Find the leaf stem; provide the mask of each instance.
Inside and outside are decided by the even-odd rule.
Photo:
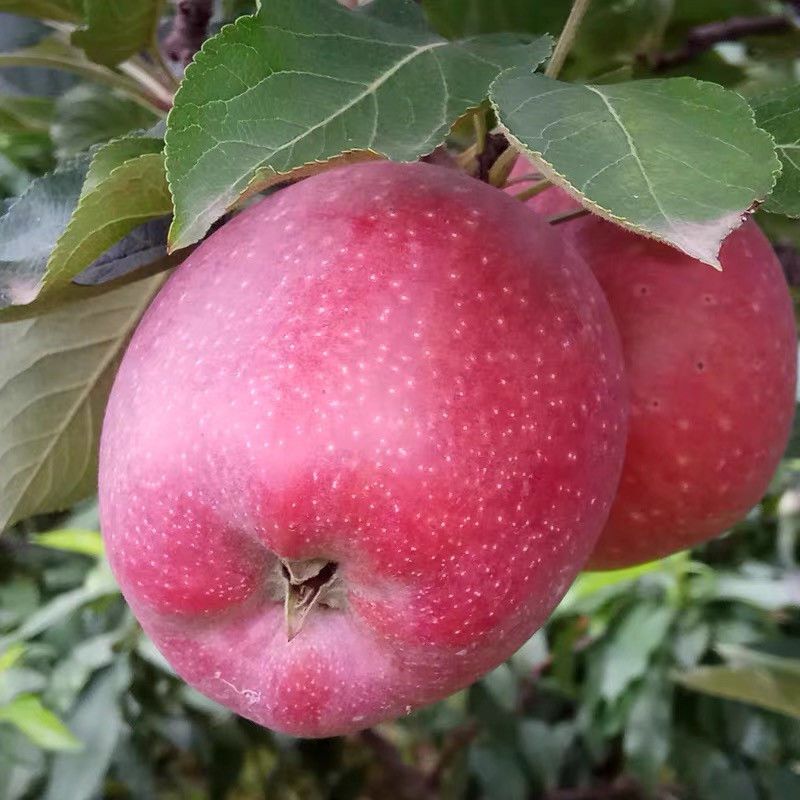
[[[581,208],[555,215],[547,218],[547,222],[552,225],[556,225],[573,220],[590,214],[591,212],[585,208],[581,207]]]
[[[509,175],[519,154],[518,150],[509,144],[509,145],[500,155],[489,170],[488,181],[491,185],[498,187],[504,186]]]
[[[476,154],[478,155],[482,153],[485,147],[487,132],[486,116],[483,109],[477,109],[473,114],[473,122],[476,140]]]
[[[547,189],[551,186],[551,182],[545,178],[534,182],[533,185],[519,193],[513,195],[515,199],[523,202],[539,194]]]
[[[571,10],[545,72],[546,77],[556,78],[560,72],[577,35],[578,30],[585,14],[592,0],[574,0]]]

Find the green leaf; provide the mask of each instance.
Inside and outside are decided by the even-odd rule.
[[[776,671],[789,673],[800,680],[800,639],[786,639],[753,643],[746,646],[730,643],[717,645],[717,650],[723,658],[733,666],[742,667],[764,667]]]
[[[649,574],[665,571],[670,572],[679,572],[690,562],[690,555],[688,551],[682,551],[666,558],[653,561],[622,569],[603,571],[587,571],[580,574],[559,605],[557,613],[570,613],[585,599],[608,588],[627,584]]]
[[[661,607],[648,603],[640,603],[627,613],[619,625],[605,641],[599,665],[600,674],[599,683],[600,696],[606,700],[613,701],[620,697],[630,684],[646,675],[649,667],[651,657],[666,639],[675,613],[673,609],[668,607]]]
[[[800,85],[794,85],[754,98],[750,98],[758,125],[770,133],[775,139],[777,151],[783,167],[781,174],[773,191],[764,204],[765,210],[792,217],[800,217]]]
[[[14,132],[33,131],[48,132],[53,113],[54,104],[50,98],[31,97],[12,95],[0,95],[0,130],[7,134]]]
[[[80,197],[83,184],[91,162],[89,155],[83,155],[65,164],[55,171],[33,181],[24,194],[14,202],[0,219],[0,308],[32,302],[38,294],[41,280],[52,252],[67,226]]]
[[[743,213],[770,193],[780,166],[771,137],[755,125],[752,111],[743,98],[718,86],[688,78],[646,80],[597,86],[562,83],[521,68],[505,71],[493,84],[490,95],[502,128],[548,177],[567,188],[585,207],[625,227],[671,244],[689,255],[719,268],[718,253],[723,238],[740,224]]]
[[[161,16],[163,0],[85,0],[87,27],[73,33],[72,42],[85,50],[91,60],[107,66],[114,66],[141,51],[149,48],[155,40],[157,26]]]
[[[679,683],[692,690],[753,705],[800,719],[800,676],[782,671],[753,667],[714,666],[716,667],[701,667],[691,671],[677,674],[675,678]]]
[[[83,0],[0,0],[0,11],[20,15],[62,22],[80,22],[83,15]]]
[[[569,749],[576,737],[575,724],[572,720],[551,725],[535,719],[525,719],[520,726],[520,745],[527,764],[547,791],[557,789],[561,770]]]
[[[87,184],[67,226],[50,256],[42,280],[38,298],[46,301],[53,294],[70,287],[73,278],[115,244],[142,223],[169,214],[172,209],[172,203],[164,172],[164,160],[161,152],[147,152],[160,146],[160,141],[140,139],[141,153],[138,157],[128,158],[110,171],[105,178],[91,186],[92,171],[87,178]]]
[[[83,751],[78,754],[61,754],[54,759],[42,800],[93,800],[98,794],[123,728],[123,722],[120,707],[120,697],[128,688],[131,677],[127,660],[121,660],[99,674],[79,700],[69,718],[70,727],[83,744]]]
[[[422,4],[431,23],[442,35],[453,38],[482,34],[512,31],[520,32],[557,34],[562,30],[573,0],[547,0],[543,2],[533,2],[529,0],[458,0],[422,0]]]
[[[40,307],[49,308],[75,296],[74,278],[143,223],[170,214],[172,205],[165,175],[161,140],[148,137],[130,137],[104,145],[91,156],[80,156],[62,168],[37,180],[0,220],[0,306],[23,305],[28,314]]]
[[[33,536],[31,541],[40,546],[67,552],[72,552],[99,558],[103,557],[104,549],[101,534],[96,531],[72,529],[50,531]]]
[[[55,33],[32,45],[8,52],[0,52],[0,68],[23,66],[43,67],[69,71],[96,83],[120,90],[144,106],[157,112],[161,111],[158,101],[141,88],[136,81],[121,73],[90,60],[81,49],[71,45],[61,33]]]
[[[108,394],[123,346],[162,280],[161,276],[142,281],[28,320],[0,324],[0,352],[4,353],[0,368],[0,531],[12,522],[34,514],[66,508],[94,491],[96,484],[96,464],[99,430]]]
[[[101,562],[87,576],[83,585],[77,588],[60,594],[28,616],[16,630],[0,639],[0,649],[5,648],[37,636],[63,620],[81,607],[102,597],[118,593],[119,591],[109,567],[105,562]]]
[[[216,219],[244,196],[271,184],[309,164],[307,171],[319,171],[323,162],[384,156],[401,161],[413,161],[441,144],[454,121],[485,98],[490,83],[501,70],[517,64],[539,65],[550,52],[550,38],[527,39],[516,35],[494,35],[452,43],[416,28],[393,25],[364,13],[352,13],[331,0],[271,0],[256,16],[244,17],[207,41],[187,70],[169,117],[166,145],[168,179],[175,199],[175,218],[169,238],[174,249],[196,242]]]
[[[652,789],[657,783],[658,777],[669,755],[670,739],[672,720],[672,692],[662,672],[658,670],[651,670],[646,679],[631,708],[623,739],[623,750],[632,772],[641,778],[644,783]]]
[[[34,695],[18,695],[7,705],[0,707],[0,722],[6,722],[15,726],[42,749],[56,751],[68,751],[81,749],[81,743],[56,715],[43,706],[40,699]]]
[[[14,666],[19,660],[25,652],[25,646],[18,644],[17,645],[13,645],[1,653],[0,654],[0,674]]]
[[[488,800],[524,800],[528,796],[526,778],[519,759],[511,748],[493,739],[477,742],[469,750],[469,770],[475,774],[482,789],[482,796]]]
[[[158,119],[157,115],[119,93],[98,86],[80,85],[62,95],[57,103],[51,132],[59,158],[67,158],[87,149],[93,145],[116,138],[135,130],[150,128]]]

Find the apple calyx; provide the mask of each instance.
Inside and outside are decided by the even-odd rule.
[[[338,565],[334,562],[323,559],[313,559],[302,561],[279,559],[280,570],[283,581],[284,600],[287,641],[291,641],[300,631],[311,610],[318,605],[334,608],[342,608],[344,604],[345,594],[342,582],[337,570]]]

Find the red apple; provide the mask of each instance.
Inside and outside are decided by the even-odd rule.
[[[198,690],[263,725],[296,735],[323,736],[357,730],[452,693],[510,656],[546,618],[586,560],[605,521],[618,480],[624,450],[626,409],[621,351],[606,302],[587,266],[563,249],[559,235],[502,192],[441,167],[376,162],[326,172],[267,198],[222,227],[179,267],[144,317],[122,362],[110,400],[102,436],[100,485],[102,524],[111,564],[133,612],[175,669]]]
[[[608,521],[589,563],[592,568],[622,567],[660,557],[717,536],[746,515],[764,493],[785,448],[794,414],[796,377],[796,335],[792,304],[780,264],[765,236],[752,220],[728,236],[720,253],[722,273],[661,243],[631,233],[598,217],[589,216],[560,224],[560,228],[594,271],[609,302],[621,334],[631,397],[628,445],[620,487]],[[576,201],[560,189],[550,189],[527,202],[540,214],[558,214],[578,207]],[[520,177],[533,169],[520,158],[512,175]]]

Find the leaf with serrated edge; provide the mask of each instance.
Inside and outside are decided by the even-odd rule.
[[[741,96],[712,84],[689,78],[638,81],[599,86],[570,84],[550,79],[523,68],[505,71],[493,84],[489,95],[501,125],[515,143],[536,162],[544,174],[573,194],[590,210],[636,232],[665,242],[719,269],[718,252],[724,237],[739,225],[749,209],[769,195],[780,167],[771,137],[755,125],[752,111]]]
[[[451,42],[418,27],[393,25],[366,13],[352,13],[332,0],[272,0],[255,16],[243,17],[206,42],[188,69],[169,116],[166,138],[167,169],[176,209],[170,243],[175,249],[199,240],[209,226],[245,194],[282,180],[304,165],[329,161],[351,151],[382,156],[409,162],[433,150],[445,137],[452,123],[468,109],[480,105],[491,81],[503,69],[519,64],[541,64],[550,52],[550,38],[501,34]]]
[[[72,292],[71,280],[143,223],[171,213],[172,205],[165,177],[161,141],[148,137],[127,137],[106,144],[89,155],[81,156],[60,170],[38,179],[0,220],[0,306],[19,305],[50,307],[62,294],[66,301]]]
[[[80,197],[81,191],[91,160],[89,155],[81,155],[53,172],[36,179],[0,218],[0,309],[13,305],[27,304],[36,298],[46,263],[68,223]]]
[[[155,38],[156,30],[162,11],[163,0],[85,0],[87,27],[73,33],[72,42],[85,50],[87,54],[93,61],[109,66],[113,66],[139,52],[148,48]]]
[[[800,86],[794,85],[749,100],[753,107],[757,124],[771,134],[775,140],[777,152],[783,167],[781,174],[772,193],[767,199],[763,206],[766,211],[796,218],[800,216]]]
[[[128,160],[117,167],[92,191],[83,195],[48,262],[39,295],[43,299],[69,285],[74,277],[112,246],[145,221],[169,214],[172,208],[171,199],[165,178],[163,156],[159,153],[148,153]]]
[[[107,398],[122,348],[164,277],[158,276],[29,320],[0,324],[0,428],[0,530],[20,519],[36,514],[67,508],[96,490],[96,464],[99,430]]]

